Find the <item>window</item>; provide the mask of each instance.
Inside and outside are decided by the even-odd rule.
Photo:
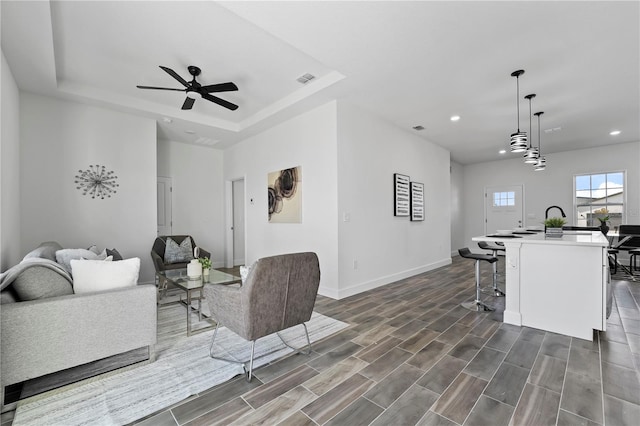
[[[509,191],[511,192],[494,192],[493,207],[511,206],[515,206],[515,192]]]
[[[597,219],[604,219],[608,217],[609,226],[616,230],[620,224],[625,223],[624,214],[624,196],[625,176],[624,172],[607,172],[598,174],[580,175],[575,175],[575,187],[576,226],[599,226],[601,222]]]

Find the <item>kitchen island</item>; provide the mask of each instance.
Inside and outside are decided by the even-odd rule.
[[[513,325],[526,326],[588,340],[593,340],[593,329],[606,331],[607,303],[609,272],[607,247],[609,243],[606,237],[598,231],[565,231],[562,237],[547,237],[543,232],[508,236],[498,235],[473,237],[473,241],[501,242],[505,247],[506,294],[505,299],[504,322]]]

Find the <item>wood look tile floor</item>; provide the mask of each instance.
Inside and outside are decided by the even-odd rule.
[[[640,283],[622,280],[613,282],[615,299],[606,332],[595,332],[593,342],[502,323],[503,299],[484,294],[484,299],[498,309],[490,313],[472,312],[460,307],[460,303],[474,299],[474,266],[471,260],[454,257],[452,265],[412,277],[339,301],[319,296],[315,307],[316,311],[348,323],[350,327],[313,345],[312,355],[294,355],[257,369],[251,384],[238,377],[139,421],[137,425],[370,425],[636,425],[640,416]],[[483,282],[489,283],[489,269],[483,266]],[[159,334],[159,339],[170,338],[171,334]]]
[[[485,295],[486,301],[498,308],[492,313],[475,313],[460,307],[460,303],[474,298],[474,264],[470,261],[456,257],[451,265],[339,301],[319,296],[314,310],[350,324],[349,328],[314,345],[311,356],[294,355],[257,370],[251,384],[239,377],[141,421],[140,425],[216,425],[220,424],[341,425],[636,425],[640,416],[640,283],[628,281],[613,281],[615,300],[606,333],[595,332],[593,342],[502,323],[503,299]],[[483,282],[489,282],[489,269],[483,267]]]

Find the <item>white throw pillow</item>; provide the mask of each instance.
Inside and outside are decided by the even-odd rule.
[[[100,291],[137,285],[140,267],[140,258],[132,258],[116,262],[112,262],[99,260],[71,260],[71,264],[73,276],[73,280],[74,294],[85,293]]]

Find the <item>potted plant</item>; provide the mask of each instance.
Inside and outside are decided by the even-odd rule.
[[[212,263],[210,259],[206,257],[199,257],[198,260],[202,266],[203,276],[205,282],[208,282],[210,270],[212,266]]]
[[[545,229],[545,233],[547,236],[560,237],[563,235],[562,227],[566,222],[565,218],[559,217],[552,217],[544,220]]]

